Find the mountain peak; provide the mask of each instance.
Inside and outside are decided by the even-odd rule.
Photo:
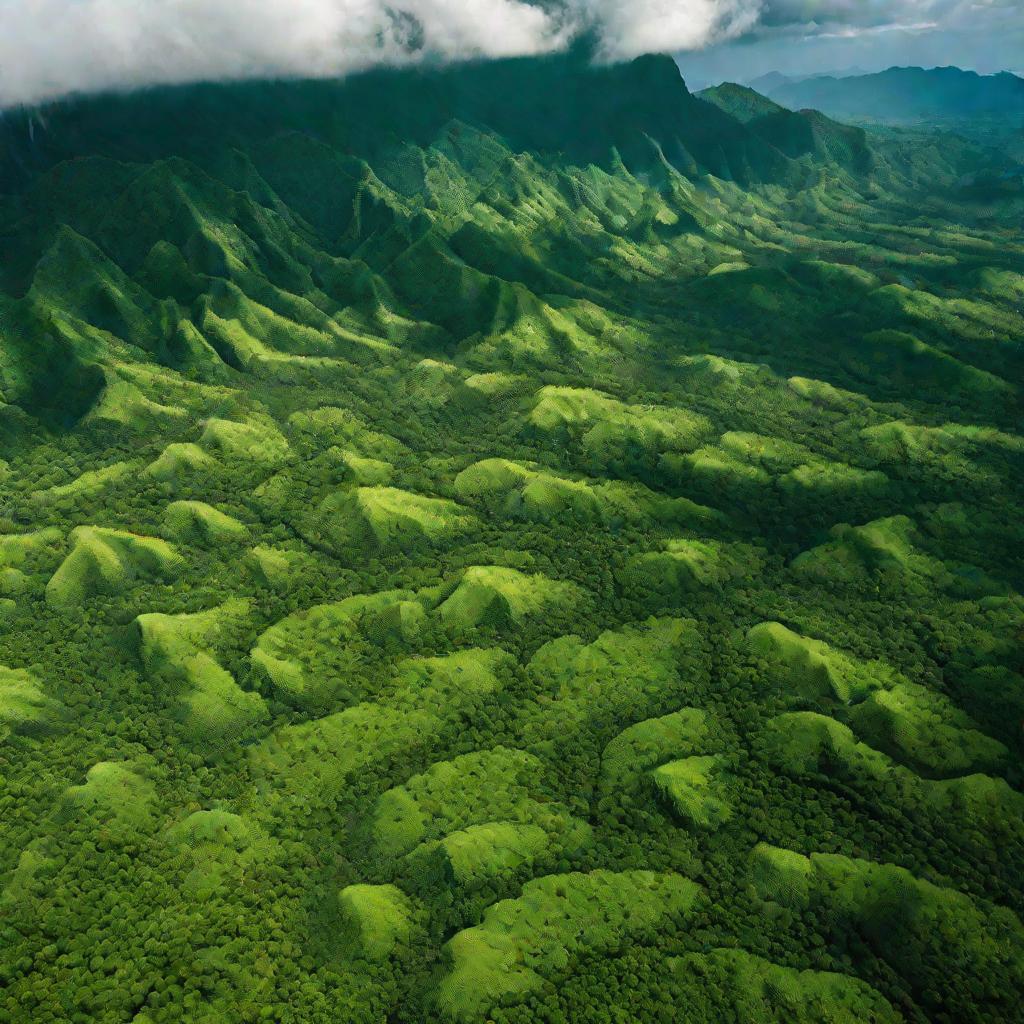
[[[46,135],[0,148],[0,193],[17,191],[28,177],[64,161],[86,155],[105,156],[128,163],[151,162],[175,153],[202,164],[228,146],[241,147],[294,131],[356,156],[382,154],[405,142],[427,146],[451,120],[486,126],[506,139],[512,149],[609,167],[615,153],[629,166],[644,171],[661,160],[653,141],[669,161],[689,170],[694,160],[703,170],[740,180],[778,180],[787,173],[786,161],[747,133],[742,124],[696,100],[687,87],[677,62],[668,55],[646,55],[622,64],[595,63],[577,47],[568,53],[429,68],[375,70],[341,80],[270,81],[155,88],[130,94],[91,97],[48,107]]]

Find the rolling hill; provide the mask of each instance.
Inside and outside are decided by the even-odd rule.
[[[534,1022],[1014,1022],[1024,973],[1023,660],[1024,198],[964,185],[1009,170],[1006,158],[956,136],[863,131],[728,85],[693,96],[668,57],[604,67],[575,54],[323,80],[212,84],[77,99],[0,117],[0,1022],[123,1024]]]

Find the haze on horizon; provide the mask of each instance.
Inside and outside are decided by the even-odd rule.
[[[739,0],[441,0],[203,0],[0,0],[0,108],[40,102],[76,93],[182,82],[260,77],[336,76],[371,67],[558,52],[586,34],[595,38],[600,58],[619,61],[654,50],[678,53],[685,77],[695,87],[726,79],[746,81],[773,70],[804,75],[856,66],[870,71],[897,64],[954,64],[984,72],[1019,69],[1024,62],[1024,6],[1012,0]]]
[[[773,71],[798,77],[819,74],[875,73],[894,66],[958,67],[985,75],[1006,71],[1024,75],[1024,5],[1015,0],[888,0],[866,3],[841,0],[767,0],[755,26],[727,40],[715,40],[700,49],[678,55],[680,66],[691,89],[733,80],[745,84]]]

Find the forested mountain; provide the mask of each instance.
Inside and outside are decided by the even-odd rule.
[[[69,158],[90,155],[137,162],[182,155],[207,163],[212,153],[234,146],[245,150],[279,133],[300,130],[330,146],[371,159],[402,145],[428,146],[453,119],[482,127],[501,136],[515,150],[558,154],[576,164],[608,164],[614,149],[628,166],[637,161],[644,169],[656,161],[646,137],[657,140],[665,158],[680,171],[697,166],[720,175],[754,181],[783,180],[789,170],[779,156],[756,144],[740,126],[690,95],[675,63],[668,57],[646,57],[624,65],[593,66],[586,51],[563,56],[477,63],[454,68],[399,73],[382,71],[340,80],[229,84],[153,90],[117,98],[105,97],[6,117],[3,181],[11,190],[30,175]]]
[[[1024,659],[1023,200],[976,184],[1007,173],[1004,159],[954,136],[872,134],[726,86],[694,97],[667,57],[597,68],[579,54],[324,81],[205,85],[67,101],[0,121],[0,1022],[393,1024],[641,1021],[968,1024],[1020,1021],[1024,970]]]
[[[837,118],[868,118],[889,122],[916,122],[942,119],[957,120],[981,115],[1015,117],[1024,122],[1024,79],[1008,72],[984,75],[954,67],[927,69],[916,67],[895,67],[879,73],[838,78],[826,76],[798,80],[762,79],[761,89],[779,103],[792,108],[815,108]]]
[[[783,86],[820,78],[842,79],[869,74],[857,66],[845,69],[811,73],[795,74],[790,72],[784,73],[773,71],[745,81],[746,85],[750,88],[767,95]]]

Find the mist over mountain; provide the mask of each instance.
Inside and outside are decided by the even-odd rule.
[[[610,0],[404,0],[399,5],[375,0],[190,0],[186,3],[38,0],[28,3],[0,2],[4,30],[0,37],[0,108],[37,103],[69,95],[169,84],[288,77],[335,77],[381,67],[433,66],[470,60],[563,52],[585,38],[592,41],[595,58],[603,62],[627,60],[646,52],[689,50],[742,33],[756,22],[762,6],[755,0],[635,0],[627,5]]]
[[[850,68],[841,71],[833,70],[802,74],[783,73],[775,71],[744,81],[748,87],[769,96],[774,91],[790,85],[814,79],[825,78],[841,79],[862,76],[869,74],[860,68]]]
[[[906,66],[874,74],[839,78],[815,77],[794,81],[771,78],[760,81],[761,89],[779,103],[792,108],[815,108],[840,119],[866,117],[882,121],[909,122],[936,119],[961,119],[979,115],[1024,117],[1024,80],[1007,72],[987,76],[953,67],[927,69]]]
[[[753,145],[747,131],[690,95],[675,63],[668,57],[646,57],[621,65],[594,65],[592,46],[579,46],[566,56],[481,62],[443,69],[378,70],[338,80],[225,84],[147,90],[133,94],[67,101],[29,112],[11,112],[0,120],[8,142],[0,156],[0,187],[7,192],[26,170],[37,171],[74,156],[101,155],[124,160],[146,160],[176,152],[207,153],[231,143],[246,145],[276,132],[299,130],[355,152],[372,154],[401,142],[427,143],[453,118],[484,126],[505,136],[516,148],[563,154],[576,162],[607,162],[614,147],[625,160],[652,158],[645,136],[659,141],[667,158],[679,167],[697,162],[719,174],[768,177],[786,172],[776,156]]]
[[[379,70],[330,81],[281,81],[154,88],[134,93],[68,100],[0,116],[0,191],[18,191],[36,174],[65,160],[91,155],[138,163],[178,154],[203,161],[231,146],[248,148],[278,133],[297,131],[366,158],[401,144],[427,145],[449,121],[458,120],[499,133],[513,148],[556,156],[581,165],[592,161],[607,167],[613,157],[640,172],[666,161],[679,172],[699,171],[743,182],[800,181],[804,172],[785,158],[812,151],[811,141],[801,153],[783,154],[769,139],[753,134],[742,122],[690,93],[673,59],[650,55],[622,65],[594,65],[592,45],[579,45],[566,55],[481,62],[440,69]]]

